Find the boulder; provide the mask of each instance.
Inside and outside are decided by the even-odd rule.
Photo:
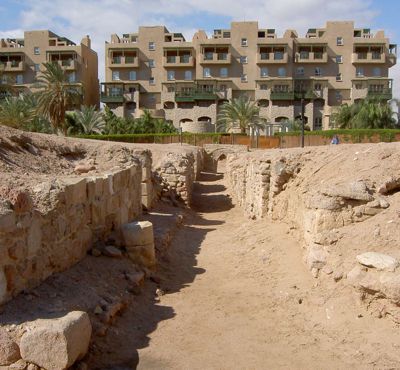
[[[154,243],[151,243],[143,245],[139,245],[132,247],[126,247],[127,252],[131,260],[139,265],[150,268],[155,266],[156,262],[155,249]]]
[[[147,245],[153,243],[154,243],[153,226],[151,222],[147,221],[137,221],[139,222],[134,222],[123,225],[122,228],[123,237],[126,247],[131,247]]]
[[[7,331],[0,329],[0,365],[9,365],[17,361],[21,358],[19,348],[17,344],[13,341]]]
[[[106,256],[116,258],[120,258],[122,257],[122,253],[121,250],[113,246],[109,245],[104,248],[103,253]]]
[[[24,360],[35,364],[47,370],[63,370],[68,368],[74,364],[77,360],[83,358],[88,350],[92,329],[89,317],[86,312],[74,311],[63,317],[55,319],[38,320],[32,323],[29,329],[21,338],[20,347],[21,355]]]
[[[375,268],[378,270],[390,271],[392,272],[396,269],[398,265],[398,261],[394,258],[390,256],[381,253],[373,252],[367,252],[356,256],[357,261],[361,264],[365,266]]]
[[[326,264],[328,253],[324,250],[320,248],[315,247],[311,247],[308,252],[306,259],[306,262],[310,270],[315,269],[322,269]]]

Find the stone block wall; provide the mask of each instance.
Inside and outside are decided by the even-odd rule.
[[[82,177],[62,177],[50,179],[37,184],[30,192],[15,194],[13,202],[5,201],[0,204],[0,303],[5,302],[23,290],[34,287],[53,273],[67,269],[83,258],[96,240],[106,238],[114,231],[118,232],[123,224],[135,219],[141,214],[142,204],[141,194],[142,188],[142,166],[137,159],[125,168],[114,169],[101,175]],[[40,208],[34,205],[40,199]]]

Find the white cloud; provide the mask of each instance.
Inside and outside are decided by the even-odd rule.
[[[333,1],[319,0],[285,0],[248,0],[244,2],[224,0],[76,0],[24,0],[24,10],[20,15],[18,29],[2,31],[0,25],[0,37],[9,37],[22,36],[22,30],[37,29],[49,29],[78,43],[84,35],[89,34],[92,39],[92,46],[99,54],[99,76],[102,81],[104,74],[104,41],[109,40],[111,33],[118,33],[135,32],[139,25],[146,25],[165,24],[171,31],[182,32],[189,40],[200,24],[204,24],[204,17],[209,14],[215,18],[221,17],[238,21],[245,20],[259,20],[260,27],[275,28],[281,35],[285,29],[295,29],[302,35],[308,28],[324,26],[326,20],[334,20],[353,19],[359,27],[368,26],[378,14],[372,7],[372,2],[367,0],[337,0]],[[392,72],[392,76],[399,80],[400,74],[400,67],[396,66]],[[395,83],[396,96],[400,96],[400,90]],[[221,24],[212,24],[210,28],[220,28]]]

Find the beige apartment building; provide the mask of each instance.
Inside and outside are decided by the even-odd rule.
[[[38,75],[44,69],[43,63],[50,62],[54,62],[58,63],[65,69],[69,83],[73,86],[77,87],[82,93],[82,99],[81,104],[99,106],[98,56],[96,52],[91,49],[91,41],[89,36],[84,37],[79,46],[65,37],[61,37],[48,30],[41,31],[25,31],[23,39],[0,39],[0,69],[3,71],[2,76],[5,81],[13,81],[15,89],[19,92],[30,91],[35,91],[35,81]]]
[[[163,117],[185,131],[199,132],[214,131],[220,107],[226,101],[245,95],[258,104],[262,116],[269,123],[268,132],[273,127],[280,127],[287,121],[301,116],[301,97],[305,100],[305,119],[310,129],[328,129],[331,123],[332,112],[343,103],[353,103],[372,95],[388,101],[392,98],[392,80],[388,78],[389,68],[396,63],[396,45],[390,44],[383,31],[379,31],[374,34],[368,29],[355,28],[352,21],[328,22],[324,28],[309,29],[305,37],[299,37],[295,30],[288,30],[279,38],[274,29],[260,29],[257,22],[233,22],[230,29],[215,30],[211,38],[203,31],[196,32],[191,42],[187,42],[181,33],[170,33],[164,26],[140,27],[138,33],[125,34],[121,37],[112,34],[110,43],[106,42],[106,82],[102,84],[101,101],[111,108],[120,117],[139,117],[144,109],[149,109],[156,117]]]

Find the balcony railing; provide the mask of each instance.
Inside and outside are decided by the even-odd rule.
[[[295,96],[295,93],[292,91],[271,91],[270,99],[273,100],[294,100]]]
[[[5,72],[18,71],[24,71],[25,67],[25,63],[22,61],[10,61],[1,63],[0,64]]]
[[[231,63],[231,54],[229,53],[214,53],[208,52],[201,55],[201,62],[205,64],[227,64]]]
[[[175,101],[178,102],[192,102],[200,100],[216,100],[218,99],[218,95],[213,91],[196,90],[193,90],[189,91],[177,91],[175,94]]]
[[[269,53],[265,52],[261,52],[258,54],[257,63],[259,64],[268,63],[266,64],[271,64],[275,63],[280,64],[284,64],[288,62],[288,54],[285,52],[273,52]]]
[[[391,88],[385,88],[387,89],[377,90],[368,90],[367,97],[371,98],[375,98],[385,100],[391,100],[393,96]]]
[[[352,54],[352,62],[355,63],[385,63],[386,58],[384,53],[376,52],[357,52]]]
[[[131,56],[117,56],[119,57],[114,57],[110,59],[111,65],[111,67],[116,66],[118,66],[118,68],[131,67],[138,67],[139,65],[139,61],[137,57]]]
[[[327,63],[328,59],[327,52],[322,52],[318,51],[316,52],[297,52],[296,55],[296,62],[299,63]]]
[[[184,55],[180,56],[168,56],[164,57],[164,66],[177,67],[181,66],[184,67],[189,67],[194,65],[194,60],[192,56],[190,55]]]

